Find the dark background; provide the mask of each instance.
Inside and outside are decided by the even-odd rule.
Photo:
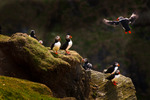
[[[105,68],[117,61],[119,62],[121,66],[120,69],[122,74],[131,78],[136,88],[138,100],[148,100],[150,97],[150,43],[150,0],[88,0],[0,0],[0,24],[2,28],[2,33],[9,36],[17,32],[23,32],[29,34],[31,29],[34,29],[38,38],[43,40],[45,46],[50,46],[54,40],[55,35],[60,35],[62,39],[62,44],[65,40],[65,36],[67,32],[71,33],[73,42],[72,50],[75,50],[80,53],[81,56],[89,58],[90,61],[93,65],[94,69],[101,71]],[[104,17],[105,18],[115,20],[120,16],[129,17],[134,11],[140,16],[132,26],[132,34],[124,34],[123,29],[119,26],[115,27],[105,25],[102,21]]]

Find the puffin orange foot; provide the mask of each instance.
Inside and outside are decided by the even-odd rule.
[[[114,80],[113,83],[116,87],[117,83],[116,80],[115,82]]]
[[[68,51],[65,52],[68,54],[70,54],[70,52]]]
[[[129,32],[130,35],[131,33],[131,31],[127,31]]]

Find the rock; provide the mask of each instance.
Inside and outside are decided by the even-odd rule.
[[[91,70],[91,87],[90,100],[137,100],[136,96],[135,92],[136,94],[135,88],[133,84],[131,79],[122,75],[120,75],[119,79],[118,77],[118,82],[117,86],[114,86],[112,82],[106,79],[105,78],[109,75],[111,74],[105,74],[97,71]]]
[[[130,100],[136,100],[135,89],[131,79],[122,75],[119,78],[117,86],[114,86],[111,81],[110,81],[104,78],[111,74],[105,74],[97,71],[91,70],[84,70],[81,65],[81,62],[82,58],[76,51],[70,50],[70,55],[66,55],[64,50],[60,50],[57,55],[51,51],[49,47],[46,47],[40,44],[38,41],[24,33],[17,33],[9,37],[2,35],[0,35],[0,75],[2,75],[14,77],[22,79],[26,79],[31,81],[36,82],[42,83],[49,87],[50,92],[53,96],[58,98],[61,100],[125,100],[123,99]],[[7,86],[7,84],[2,82],[1,86]],[[27,88],[27,86],[24,87]]]
[[[32,82],[25,80],[9,77],[4,76],[0,76],[0,96],[1,94],[0,99],[3,100],[18,100],[16,99],[23,100],[56,100],[58,99],[54,98],[51,91],[46,85],[37,83],[36,82]]]
[[[36,40],[24,33],[17,33],[9,37],[7,37],[3,35],[0,35],[0,57],[4,57],[3,58],[0,62],[0,74],[2,75],[20,78],[45,84],[46,85],[52,90],[54,96],[59,98],[66,97],[74,97],[78,100],[84,100],[88,97],[90,88],[88,75],[86,71],[81,67],[81,60],[82,58],[77,52],[70,50],[71,55],[65,55],[65,51],[64,50],[60,50],[58,56],[46,47],[42,45]],[[7,38],[8,39],[3,39],[3,38]]]

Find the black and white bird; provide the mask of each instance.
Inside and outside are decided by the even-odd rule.
[[[66,42],[62,45],[61,49],[66,51],[67,54],[71,54],[70,53],[68,50],[72,47],[73,43],[71,39],[73,37],[68,33],[66,36]]]
[[[36,39],[37,41],[38,39],[35,34],[35,30],[31,30],[30,35],[28,35]]]
[[[111,80],[115,86],[117,84],[116,80],[117,82],[117,80],[120,76],[120,71],[118,69],[115,73],[110,75],[111,76],[106,77],[106,79]]]
[[[55,38],[55,42],[51,45],[51,50],[52,50],[56,53],[54,54],[58,54],[58,52],[56,52],[60,49],[61,45],[60,40],[61,40],[60,36],[56,36]]]
[[[120,66],[118,62],[115,62],[114,64],[109,67],[105,70],[104,69],[104,73],[109,73],[113,74],[117,71],[119,66]]]
[[[41,45],[42,43],[43,45],[43,41],[41,40],[39,40],[38,39],[35,34],[35,30],[31,30],[31,31],[29,36],[37,40],[37,42],[38,40]]]
[[[117,18],[117,21],[112,21],[105,19],[103,19],[103,22],[108,25],[112,25],[115,26],[121,24],[122,28],[125,30],[125,34],[127,34],[128,31],[130,35],[131,33],[131,27],[130,29],[129,24],[133,24],[138,17],[138,15],[134,13],[129,17],[131,18],[125,18],[122,16],[121,16]]]
[[[90,69],[92,68],[92,64],[90,63],[89,62],[87,58],[82,59],[83,63],[84,62],[83,66],[82,66],[85,70]]]

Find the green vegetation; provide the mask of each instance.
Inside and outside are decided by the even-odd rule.
[[[37,83],[28,81],[26,80],[19,79],[10,77],[0,76],[0,99],[3,100],[36,100],[34,99],[39,100],[59,100],[59,99],[52,97],[52,93],[50,89],[46,86],[42,84]]]

